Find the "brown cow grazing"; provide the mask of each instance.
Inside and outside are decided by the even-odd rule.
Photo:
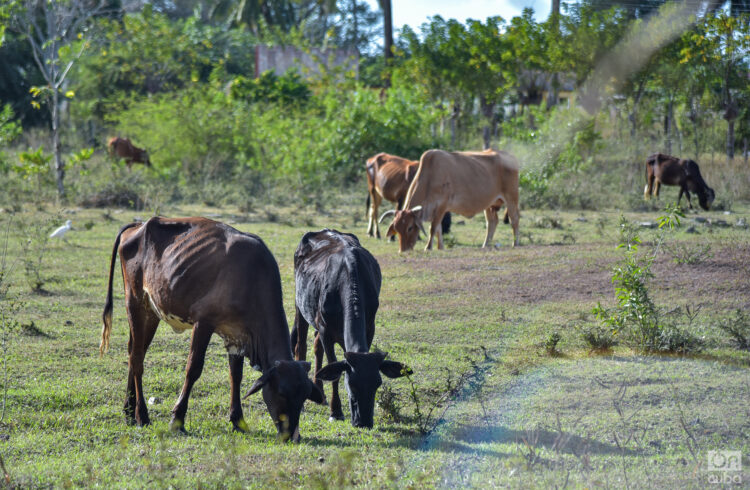
[[[414,249],[420,228],[427,235],[422,226],[422,221],[430,221],[429,239],[424,250],[431,249],[434,236],[438,235],[438,248],[443,249],[442,233],[438,225],[444,213],[450,211],[469,217],[483,210],[486,218],[487,230],[483,248],[490,244],[499,219],[497,212],[504,203],[507,207],[506,218],[511,223],[514,237],[513,246],[518,245],[519,197],[519,168],[517,160],[507,152],[487,150],[480,152],[448,152],[440,150],[428,150],[422,155],[417,173],[409,189],[403,210],[385,212],[380,220],[391,214],[396,215],[387,232],[387,236],[398,234],[400,252]]]
[[[700,206],[705,210],[709,210],[711,204],[715,198],[714,190],[709,187],[702,178],[698,164],[694,160],[676,158],[672,156],[657,153],[648,157],[646,168],[647,184],[644,189],[644,199],[649,199],[651,195],[658,197],[661,184],[679,186],[678,205],[683,194],[687,197],[689,208],[692,209],[690,191],[697,194]]]
[[[379,153],[366,161],[366,169],[368,188],[367,206],[368,210],[368,224],[367,235],[380,238],[377,216],[379,207],[383,198],[396,204],[396,209],[401,209],[409,187],[417,171],[419,162],[406,159],[385,153]],[[450,229],[450,213],[446,213],[445,217],[442,223],[442,233],[448,233]]]
[[[124,410],[131,423],[146,425],[149,421],[142,385],[144,356],[162,319],[177,332],[191,331],[191,344],[182,391],[172,411],[171,429],[183,431],[190,391],[202,372],[206,350],[213,332],[221,337],[228,352],[231,386],[230,420],[237,431],[248,431],[240,401],[240,387],[245,356],[264,373],[250,388],[247,396],[262,389],[263,398],[281,439],[299,441],[298,423],[303,404],[307,398],[322,404],[325,396],[307,376],[311,364],[293,360],[286,317],[283,309],[280,275],[277,263],[269,250],[259,237],[238,231],[227,225],[204,218],[171,219],[155,217],[145,222],[125,225],[117,235],[112,252],[107,299],[103,315],[104,324],[100,349],[102,353],[108,348],[112,321],[112,288],[114,269],[118,252],[122,266],[126,306],[130,325],[128,389]]]
[[[141,163],[150,168],[151,164],[149,157],[148,152],[135,146],[128,138],[112,137],[107,141],[108,152],[110,156],[124,159],[129,169],[132,168],[132,163]]]
[[[308,328],[311,323],[317,332],[314,342],[315,358],[315,381],[322,390],[322,381],[331,381],[333,385],[331,404],[331,420],[344,420],[338,389],[339,379],[344,373],[351,412],[351,424],[355,427],[372,428],[376,391],[382,383],[381,373],[390,378],[397,378],[412,372],[401,363],[386,359],[386,353],[369,351],[375,331],[375,317],[379,304],[378,298],[381,286],[381,271],[376,259],[361,245],[356,236],[334,230],[325,229],[320,231],[306,233],[295,251],[294,260],[296,288],[296,313],[291,342],[298,360],[305,360]],[[344,349],[344,360],[337,361],[335,351],[336,343]],[[329,361],[322,369],[323,352]]]

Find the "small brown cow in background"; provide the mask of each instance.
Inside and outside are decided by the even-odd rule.
[[[151,168],[151,164],[148,153],[146,150],[136,147],[128,138],[112,137],[107,142],[108,153],[113,157],[124,159],[129,169],[132,168],[132,163],[140,163]]]
[[[698,164],[692,160],[679,158],[659,153],[647,157],[646,173],[647,183],[644,190],[644,199],[649,199],[651,195],[658,197],[661,184],[679,186],[680,190],[677,203],[679,203],[684,193],[687,197],[689,208],[692,209],[690,192],[697,194],[700,206],[705,210],[709,210],[711,204],[715,198],[715,193],[702,178]]]

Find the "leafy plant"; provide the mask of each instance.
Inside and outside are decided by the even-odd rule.
[[[669,244],[665,243],[663,247],[667,253],[671,256],[673,261],[677,264],[695,265],[713,257],[710,244],[691,244],[675,242]]]
[[[596,317],[616,335],[622,334],[633,346],[642,351],[688,352],[699,351],[702,347],[702,341],[691,334],[663,321],[659,310],[650,297],[648,282],[653,276],[651,267],[665,236],[665,232],[680,225],[680,217],[684,216],[679,207],[673,204],[665,207],[665,214],[657,219],[660,231],[653,252],[644,256],[639,254],[640,239],[637,226],[620,216],[620,242],[617,248],[624,250],[624,257],[613,269],[612,281],[615,285],[616,307],[607,310],[599,302],[593,311]]]
[[[8,245],[12,218],[6,223],[4,240],[0,252],[0,352],[2,356],[2,374],[3,382],[2,409],[0,412],[0,423],[4,422],[7,404],[8,384],[9,380],[8,371],[8,364],[9,346],[12,334],[18,330],[19,324],[18,319],[15,317],[24,304],[10,293],[11,284],[9,280],[11,267],[8,261]],[[7,478],[7,471],[3,468]]]
[[[557,332],[553,332],[546,340],[544,344],[544,348],[548,355],[553,356],[559,355],[559,352],[557,350],[557,345],[561,339],[561,335]]]
[[[585,342],[589,345],[590,349],[589,353],[605,353],[611,351],[612,347],[617,346],[617,341],[611,329],[600,325],[595,325],[583,329],[581,335]]]
[[[37,196],[41,195],[42,178],[45,173],[49,173],[50,168],[49,164],[53,155],[48,155],[43,152],[43,147],[40,146],[36,151],[32,151],[22,152],[19,157],[19,164],[13,167],[13,171],[20,175],[25,179],[30,180],[35,179],[37,190]]]
[[[48,249],[49,239],[49,233],[59,221],[59,218],[49,218],[29,223],[19,224],[22,241],[22,260],[26,281],[32,292],[44,292],[43,287],[46,281],[42,274],[43,261]]]
[[[737,348],[743,350],[750,350],[750,316],[739,308],[735,310],[734,317],[725,320],[719,323],[719,328],[728,334],[729,334]]]

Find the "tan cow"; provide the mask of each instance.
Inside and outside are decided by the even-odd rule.
[[[519,166],[516,158],[507,152],[488,150],[481,152],[448,152],[440,150],[428,150],[421,157],[417,173],[408,191],[403,210],[384,213],[381,219],[390,214],[395,214],[394,219],[387,231],[387,236],[398,234],[400,252],[413,249],[420,229],[427,234],[422,227],[421,221],[430,221],[429,239],[424,250],[431,249],[434,235],[438,235],[438,248],[443,249],[442,233],[439,225],[443,214],[449,211],[470,217],[481,211],[485,214],[487,230],[483,247],[490,245],[498,220],[497,211],[504,203],[507,207],[507,216],[512,226],[514,238],[513,245],[518,245],[519,197]]]
[[[147,151],[137,147],[127,138],[113,137],[107,141],[108,154],[113,157],[124,159],[129,169],[131,168],[133,163],[141,163],[150,168],[151,164]]]

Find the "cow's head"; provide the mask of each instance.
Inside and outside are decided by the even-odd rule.
[[[398,378],[412,372],[400,362],[385,360],[387,353],[377,352],[369,353],[345,352],[345,361],[340,361],[329,364],[316,373],[316,378],[325,381],[337,381],[341,374],[345,372],[345,384],[347,389],[351,413],[351,422],[354,427],[372,428],[376,392],[382,383],[381,373],[390,378]]]
[[[293,442],[299,442],[300,438],[298,427],[300,414],[305,400],[309,399],[317,403],[324,403],[324,396],[318,387],[312,383],[307,374],[310,370],[311,366],[309,362],[293,361],[277,361],[274,366],[266,370],[260,378],[254,383],[245,397],[250,395],[262,389],[263,398],[270,414],[277,428],[279,440],[286,441],[291,438]]]
[[[700,206],[705,210],[709,210],[711,205],[715,198],[715,194],[714,190],[706,185],[705,187],[699,189],[697,193]]]
[[[397,211],[391,210],[384,213],[380,218],[380,223],[386,216],[394,215],[394,219],[387,231],[386,236],[390,237],[394,235],[398,235],[400,252],[408,251],[413,249],[418,239],[420,229],[426,236],[427,234],[423,228],[420,213],[423,206],[417,206],[407,210],[401,210]]]
[[[140,150],[140,159],[144,164],[145,166],[150,167],[152,166],[150,160],[148,151],[144,150]]]

